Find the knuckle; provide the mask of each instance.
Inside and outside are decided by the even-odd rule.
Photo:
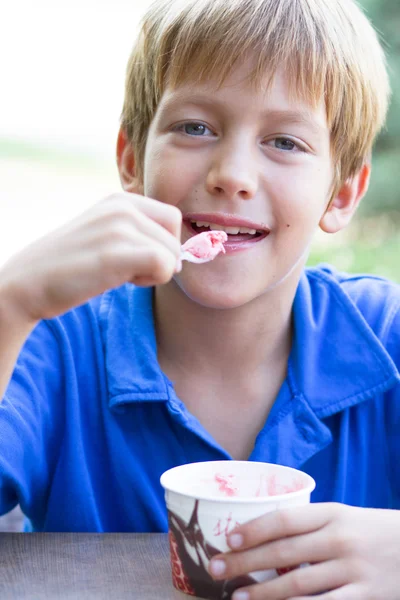
[[[105,238],[109,243],[118,242],[129,242],[131,237],[132,233],[128,228],[125,221],[124,223],[122,220],[115,219],[109,226]]]
[[[116,222],[114,221],[125,223],[131,218],[132,210],[127,201],[120,197],[116,195],[112,197],[108,197],[106,201],[100,203],[102,209],[97,211],[96,216],[100,222],[111,223]]]
[[[275,543],[273,549],[274,559],[276,559],[279,566],[292,566],[291,560],[293,560],[289,546],[286,541],[287,540],[283,540]]]
[[[102,204],[104,209],[105,210],[113,213],[120,210],[126,213],[129,209],[130,203],[127,196],[123,194],[119,193],[112,193],[102,200],[100,204]]]
[[[368,575],[368,571],[364,563],[361,559],[357,558],[358,559],[353,559],[347,562],[347,578],[351,581],[359,581],[365,578],[365,575]]]
[[[230,555],[226,560],[227,577],[238,576],[249,571],[250,567],[248,565],[245,557],[238,556],[234,555]]]
[[[266,600],[272,598],[271,594],[268,588],[265,583],[260,583],[255,585],[250,585],[250,587],[244,588],[248,595],[248,600]]]
[[[98,203],[98,204],[102,205],[107,204],[115,200],[119,195],[118,193],[111,193],[101,199]]]
[[[112,211],[112,221],[123,224],[125,224],[132,221],[132,217],[136,216],[135,215],[136,209],[132,209],[126,201],[122,201],[115,204]]]
[[[292,525],[292,519],[289,511],[282,510],[278,510],[276,515],[278,521],[277,525],[278,525],[280,531],[283,535],[291,531]]]
[[[359,542],[345,530],[339,529],[332,537],[332,545],[335,550],[338,556],[350,556],[356,554],[359,548]]]
[[[307,590],[307,586],[309,583],[309,575],[305,571],[307,570],[298,568],[291,572],[291,590],[293,595],[297,596],[304,595]]]

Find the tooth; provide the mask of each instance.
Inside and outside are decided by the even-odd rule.
[[[236,235],[240,233],[244,234],[253,235],[257,234],[257,230],[245,227],[227,227],[202,221],[192,221],[190,222],[200,228],[203,227],[207,227],[213,230],[220,230],[224,231],[228,234],[232,235]]]
[[[199,227],[207,227],[210,225],[206,222],[203,222],[199,221],[201,222],[196,222],[196,225]]]
[[[240,233],[253,235],[256,234],[256,230],[254,229],[247,228],[245,227],[241,227],[240,229]]]
[[[210,229],[213,230],[221,230],[225,231],[226,228],[222,227],[219,225],[213,224],[209,224]]]

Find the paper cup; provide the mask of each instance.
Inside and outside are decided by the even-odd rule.
[[[298,470],[269,463],[242,461],[210,461],[183,465],[166,471],[161,477],[161,484],[164,488],[168,513],[170,549],[173,585],[177,589],[189,595],[215,600],[228,600],[237,588],[274,578],[291,569],[276,570],[272,569],[225,581],[214,581],[208,572],[209,562],[214,555],[228,551],[227,536],[237,524],[241,524],[274,510],[310,503],[310,496],[315,487],[315,482],[312,477]]]

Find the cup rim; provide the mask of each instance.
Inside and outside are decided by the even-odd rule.
[[[160,478],[160,483],[166,492],[171,492],[189,498],[208,501],[217,503],[248,504],[261,504],[266,503],[270,504],[280,502],[288,499],[292,499],[312,493],[316,486],[315,480],[307,473],[298,469],[273,463],[262,462],[263,465],[268,465],[296,473],[300,473],[308,482],[308,485],[301,489],[296,491],[273,495],[257,497],[252,496],[230,497],[218,497],[208,494],[199,492],[195,494],[188,493],[173,485],[166,485],[165,480],[170,476],[171,472],[176,471],[190,464],[203,465],[213,463],[216,467],[219,463],[226,465],[226,463],[234,464],[254,462],[255,463],[260,461],[242,461],[231,460],[227,461],[205,461],[193,463],[187,463],[170,468],[163,473]]]

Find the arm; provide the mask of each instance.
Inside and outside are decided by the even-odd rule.
[[[109,289],[117,287],[127,282],[148,286],[166,283],[172,278],[180,255],[180,234],[182,215],[177,208],[136,194],[120,193],[103,200],[65,226],[32,244],[15,256],[0,269],[0,402],[6,389],[19,353],[26,338],[40,320],[56,317],[100,294]]]
[[[50,323],[43,321],[36,326],[26,340],[18,357],[10,380],[0,405],[0,514],[4,514],[20,503],[24,513],[31,518],[43,514],[54,473],[59,458],[65,420],[65,360],[62,354],[59,334],[57,334],[57,323]]]
[[[5,286],[0,291],[0,404],[4,395],[13,371],[17,358],[26,339],[35,326],[35,322],[22,317],[18,312],[15,305],[12,301],[11,296]]]
[[[172,278],[180,253],[180,232],[182,215],[177,208],[134,194],[123,193],[111,197],[97,204],[70,223],[32,244],[15,256],[0,269],[0,514],[11,510],[19,501],[24,512],[29,516],[40,513],[46,505],[48,490],[62,437],[63,420],[60,416],[63,406],[63,397],[60,388],[64,366],[60,358],[60,349],[48,322],[76,307],[86,304],[89,299],[127,282],[151,286],[165,283]]]

